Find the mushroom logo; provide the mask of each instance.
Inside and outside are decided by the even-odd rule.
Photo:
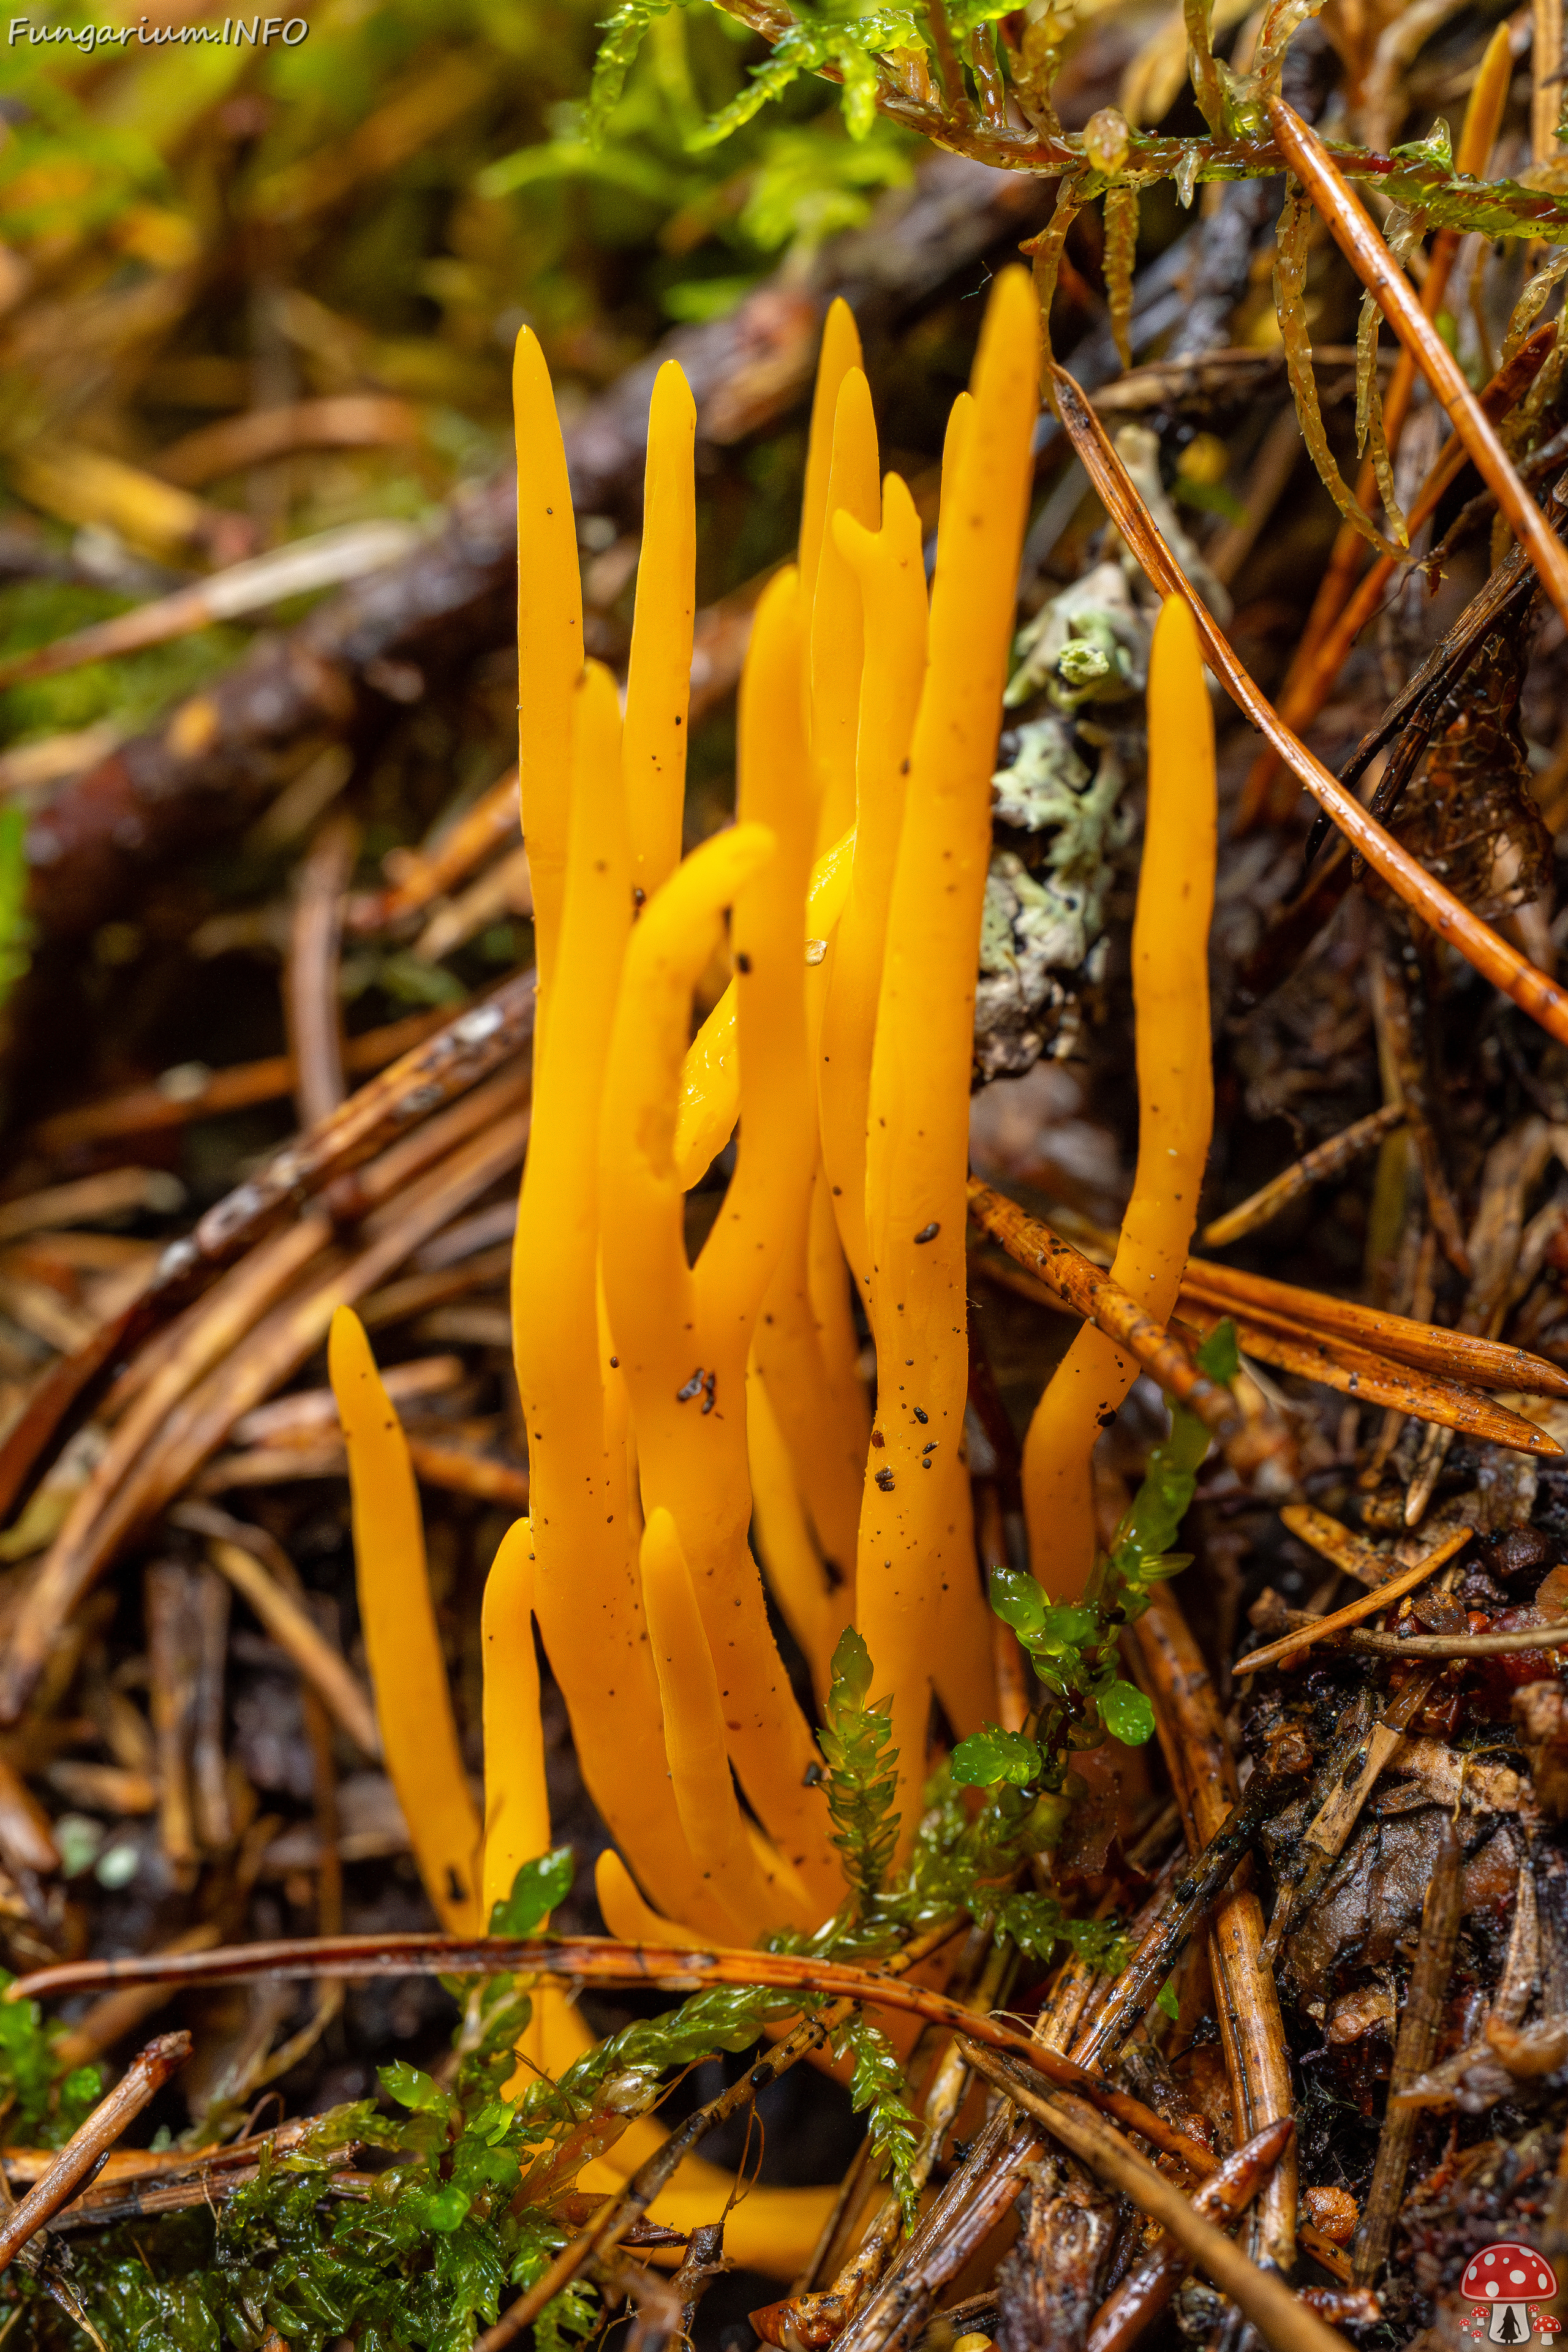
[[[1489,2322],[1484,2330],[1488,2340],[1496,2344],[1523,2347],[1537,2335],[1544,2338],[1560,2332],[1557,2319],[1532,2307],[1541,2300],[1556,2294],[1557,2284],[1553,2269],[1532,2249],[1516,2242],[1496,2242],[1474,2255],[1460,2280],[1463,2297],[1482,2307],[1471,2326],[1479,2336],[1482,2313],[1489,2307]]]

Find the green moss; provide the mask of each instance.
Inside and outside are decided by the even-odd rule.
[[[54,677],[19,684],[0,694],[0,740],[8,745],[114,719],[128,733],[151,721],[163,710],[234,665],[246,647],[247,637],[238,629],[216,626],[107,662],[92,663]],[[90,587],[58,582],[26,582],[0,589],[0,660],[33,649],[124,612],[132,601]]]

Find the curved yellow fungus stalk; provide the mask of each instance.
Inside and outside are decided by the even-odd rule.
[[[333,1316],[329,1340],[329,1370],[347,1447],[359,1606],[386,1768],[403,1810],[423,1884],[444,1928],[454,1934],[474,1934],[481,1927],[479,1880],[481,1830],[464,1773],[428,1583],[420,1507],[405,1438],[379,1373],[363,1325],[351,1308],[340,1306]]]
[[[676,1514],[727,1697],[726,1717],[742,1722],[731,1753],[754,1811],[821,1898],[837,1895],[839,1872],[828,1843],[826,1805],[814,1783],[815,1743],[785,1685],[775,1698],[766,1694],[760,1674],[782,1672],[762,1606],[762,1588],[745,1540],[751,1504],[745,1463],[744,1376],[764,1297],[794,1235],[803,1234],[817,1154],[814,1092],[806,1047],[805,912],[813,862],[814,811],[803,732],[804,621],[796,583],[787,572],[772,583],[760,603],[738,704],[737,815],[769,825],[777,843],[773,860],[736,895],[731,920],[736,970],[741,1086],[741,1137],[733,1179],[693,1273],[705,1380],[713,1373],[715,1411],[693,1444],[691,1416],[681,1423],[691,1467],[707,1463],[693,1508],[676,1505]],[[728,1662],[742,1666],[735,1618],[751,1622],[752,1661],[739,1708]],[[655,1500],[653,1477],[645,1475],[646,1499]]]
[[[659,1945],[673,1948],[688,1948],[691,1932],[680,1923],[668,1919],[646,1902],[622,1859],[613,1847],[602,1850],[595,1865],[595,1892],[608,1934],[621,1941],[634,1945]]]
[[[603,1870],[606,1915],[630,1933],[707,1938],[821,1919],[843,1895],[811,1738],[773,1640],[749,1538],[752,1526],[820,1682],[853,1592],[827,1571],[856,1548],[855,1616],[895,1706],[905,1838],[912,1835],[932,1685],[960,1731],[995,1710],[961,1438],[967,1379],[963,1243],[971,1026],[994,752],[1037,394],[1037,325],[1026,280],[1016,272],[997,283],[969,397],[957,403],[946,443],[936,593],[928,626],[920,521],[902,484],[876,485],[875,434],[852,321],[840,307],[829,320],[814,415],[799,575],[781,573],[760,600],[740,697],[737,824],[658,880],[632,921],[634,830],[665,840],[638,871],[653,879],[673,854],[672,684],[686,624],[689,404],[667,375],[653,420],[637,647],[623,736],[609,679],[590,666],[569,713],[569,824],[515,1267],[516,1349],[533,1475],[534,1606],[592,1790],[625,1858]],[[695,1266],[687,1258],[684,1193],[740,1119],[737,1164]],[[880,1444],[868,1444],[850,1275],[872,1313],[881,1380]],[[690,1045],[691,992],[720,945],[728,908],[735,981]],[[503,1644],[527,1638],[525,1596],[520,1579],[493,1596]],[[581,2024],[551,2003],[542,2039],[558,2064]],[[838,839],[813,869],[825,785]],[[846,985],[837,992],[834,933],[847,905]],[[664,729],[658,756],[628,748],[643,726]]]
[[[753,1348],[753,1367],[763,1379],[824,1557],[842,1580],[852,1574],[869,1422],[858,1381],[847,1414],[843,1383],[830,1370],[810,1292],[810,1221],[816,1177],[789,1193],[777,1267],[764,1300]],[[859,583],[836,542],[835,526],[841,516],[873,530],[880,519],[877,436],[868,381],[858,365],[844,373],[835,412],[831,463],[808,631],[807,733],[819,807],[816,838],[836,845],[853,837],[856,805],[856,751],[864,635]],[[835,924],[813,929],[819,910],[809,897],[802,951],[805,956],[805,1120],[816,1121],[815,1069],[835,949]]]
[[[860,1528],[856,1612],[882,1690],[892,1694],[903,1846],[912,1838],[923,1767],[927,1706],[932,1680],[954,1724],[965,1730],[993,1706],[988,1617],[979,1593],[973,1527],[960,1458],[967,1385],[965,1232],[969,1084],[980,924],[990,847],[990,793],[1038,404],[1037,314],[1027,277],[1015,268],[997,278],[973,376],[975,400],[952,473],[947,476],[930,625],[930,663],[910,748],[907,799],[893,878],[868,1104],[867,1194],[873,1328],[879,1360],[878,1408]]]
[[[852,1584],[844,1577],[836,1588],[816,1545],[787,1446],[763,1381],[753,1369],[747,1381],[748,1455],[752,1501],[752,1523],[762,1563],[772,1596],[807,1662],[818,1703],[824,1701],[830,1685],[830,1662],[837,1639],[851,1618]]]
[[[794,2276],[805,2264],[835,2192],[810,2189],[751,2190],[729,2219],[726,2242],[734,2248],[733,2258],[769,2275]],[[534,2014],[524,2038],[525,2062],[505,2089],[508,2096],[519,2094],[537,2066],[557,2079],[594,2046],[594,2038],[563,1989],[542,1984],[533,1991]],[[664,1918],[644,1901],[613,1848],[605,1850],[595,1867],[595,1887],[609,1932],[627,1941],[690,1945],[693,1932]],[[685,2231],[726,2211],[738,2186],[733,2175],[695,2156],[685,2158],[674,2180],[655,2202],[654,2211],[664,2225]],[[576,2185],[587,2193],[609,2194],[656,2152],[665,2135],[650,2117],[630,2120],[620,2137],[578,2174]],[[521,1718],[507,1736],[538,1752],[540,1808],[534,1830],[537,1842],[521,1860],[549,1851],[552,1835],[542,1780],[542,1734],[535,1677],[531,1710],[514,1684],[514,1711]],[[487,1840],[486,1863],[487,1902],[492,1882],[492,1862]],[[490,1763],[487,1721],[487,1773]],[[510,1879],[496,1892],[510,1892]]]
[[[840,391],[848,371],[863,367],[862,349],[853,314],[842,298],[834,299],[824,323],[809,428],[798,549],[800,590],[805,610],[809,611],[814,598],[826,526],[834,450],[834,436]]]
[[[1213,718],[1196,629],[1185,602],[1168,598],[1154,630],[1148,685],[1149,767],[1148,804],[1132,942],[1140,1142],[1134,1184],[1111,1271],[1115,1281],[1161,1324],[1171,1318],[1194,1225],[1213,1124],[1212,1051],[1206,962],[1216,851],[1215,779]],[[1056,1597],[1071,1600],[1081,1593],[1097,1549],[1090,1459],[1096,1438],[1131,1388],[1139,1368],[1101,1334],[1086,1325],[1054,1375],[1033,1417],[1024,1454],[1024,1500],[1035,1573]]]
[[[484,1864],[485,1907],[508,1893],[519,1864],[548,1851],[552,1842],[537,1672],[516,1671],[524,1649],[531,1666],[533,1640],[526,1612],[526,1521],[504,1538],[486,1589],[485,1640],[487,1822],[491,1822],[491,1770],[504,1776],[510,1801],[499,1832],[487,1828]],[[731,2216],[727,2237],[737,2260],[769,2275],[794,2276],[806,2262],[833,2198],[828,2189],[752,2189]],[[542,1983],[533,1992],[534,2013],[521,2046],[525,2058],[505,2095],[520,2092],[537,2066],[556,2079],[594,2046],[594,2038],[563,1988]],[[599,1856],[595,1885],[609,1931],[627,1941],[689,1945],[694,1931],[666,1919],[644,1901],[613,1848]],[[654,2209],[665,2226],[687,2231],[726,2211],[738,2186],[733,2175],[694,2156],[687,2158]],[[664,2136],[651,2117],[630,2120],[621,2137],[578,2174],[576,2186],[589,2193],[610,2194],[658,2148]],[[506,1606],[491,1614],[498,1570],[511,1570],[500,1589]],[[499,1673],[491,1640],[505,1648],[506,1666]],[[505,1705],[491,1706],[492,1685]]]
[[[810,1227],[814,1184],[793,1204],[784,1257],[765,1296],[752,1349],[752,1372],[762,1381],[824,1560],[832,1562],[830,1576],[847,1588],[853,1576],[869,1422],[864,1393],[850,1370],[851,1393],[833,1376],[811,1295]]]
[[[532,1617],[534,1566],[531,1529],[526,1518],[516,1523],[504,1535],[486,1579],[481,1614],[485,1811],[481,1898],[481,1918],[488,1924],[495,1903],[509,1896],[518,1869],[550,1849],[551,1829]]]
[[[689,1048],[682,1066],[674,1150],[682,1189],[697,1184],[734,1130],[740,1111],[740,1068],[737,1044],[737,997],[734,981],[730,982]],[[826,945],[838,924],[850,887],[856,836],[851,827],[816,861],[807,895],[805,938]]]
[[[1506,106],[1512,75],[1512,27],[1505,23],[1497,26],[1484,51],[1471,88],[1455,155],[1455,172],[1459,175],[1479,178],[1486,177]]]
[[[602,1178],[605,1289],[616,1346],[631,1399],[645,1508],[671,1510],[689,1565],[723,1697],[731,1754],[752,1807],[826,1910],[839,1891],[822,1799],[803,1779],[816,1754],[767,1625],[761,1583],[746,1541],[752,1500],[746,1466],[745,1370],[758,1307],[774,1265],[791,1187],[809,1181],[813,1142],[805,1087],[801,911],[809,866],[811,807],[805,794],[799,679],[800,635],[792,574],[772,584],[760,607],[741,702],[740,824],[689,856],[639,919],[627,956],[604,1093]],[[733,902],[732,940],[742,991],[742,1136],[736,1173],[695,1268],[686,1259],[683,1194],[673,1154],[676,1110],[692,990],[721,935],[721,908]]]
[[[769,1526],[789,1559],[797,1559],[784,1496],[784,1475],[796,1498],[795,1514],[815,1564],[807,1573],[803,1563],[790,1580],[792,1592],[828,1592],[827,1605],[812,1617],[827,1632],[820,1659],[812,1642],[803,1640],[819,1696],[826,1695],[826,1665],[839,1632],[851,1621],[858,1520],[871,1419],[859,1366],[860,1348],[850,1308],[848,1276],[832,1213],[825,1171],[819,1159],[807,1201],[799,1204],[786,1255],[766,1297],[752,1351],[752,1401],[754,1490],[758,1482],[754,1385],[763,1383],[768,1430],[783,1450],[782,1462],[773,1464],[766,1499],[759,1491],[754,1505],[771,1582],[778,1589],[767,1551]]]
[[[810,608],[809,647],[810,697],[810,746],[821,797],[817,840],[825,846],[837,839],[855,820],[857,730],[864,642],[860,591],[855,573],[840,551],[836,530],[837,516],[846,515],[871,531],[880,521],[878,439],[868,384],[860,366],[847,370],[837,401],[826,502]]]
[[[663,1766],[658,1694],[644,1632],[624,1433],[611,1427],[608,1352],[600,1338],[597,1305],[599,1234],[598,1111],[616,990],[630,929],[631,891],[620,769],[620,720],[614,680],[595,663],[582,677],[572,727],[571,834],[559,939],[555,1013],[536,1054],[532,1127],[521,1197],[511,1288],[514,1356],[529,1443],[536,1613],[552,1670],[564,1696],[586,1785],[613,1834],[647,1867],[658,1897],[712,1933],[722,1927],[687,1852]]]
[[[755,1861],[730,1772],[724,1710],[709,1644],[674,1519],[662,1506],[652,1510],[643,1537],[641,1560],[645,1612],[663,1708],[665,1748],[677,1808],[691,1854],[708,1884],[736,1921],[736,1940],[746,1944],[779,1923],[808,1927],[817,1924],[811,1908],[796,1914],[776,1875],[766,1885]]]
[[[526,1518],[515,1523],[503,1538],[486,1580],[481,1619],[485,1818],[481,1876],[481,1917],[487,1927],[495,1905],[509,1896],[519,1868],[551,1850],[552,1832],[532,1613],[534,1567],[531,1530]],[[507,2095],[519,2095],[536,2067],[549,2071],[560,2046],[567,1994],[548,1981],[540,1981],[532,1994],[532,2012],[517,2048],[522,2063],[507,2088]]]
[[[840,1426],[853,1432],[858,1458],[863,1465],[869,1440],[871,1418],[862,1364],[862,1343],[855,1323],[852,1303],[853,1279],[839,1240],[826,1171],[820,1160],[814,1179],[808,1239],[807,1287],[818,1332],[826,1396]],[[854,1564],[853,1550],[840,1564],[847,1586],[852,1589]]]
[[[899,476],[889,475],[884,484],[882,529],[873,534],[847,514],[836,520],[835,540],[858,580],[863,605],[866,653],[861,682],[857,769],[857,812],[852,876],[837,937],[819,1048],[818,1090],[824,1160],[838,1234],[863,1296],[868,1295],[868,1255],[866,1238],[866,1138],[869,1078],[890,893],[905,795],[905,767],[927,661],[927,600],[921,527],[910,493]]]
[[[963,456],[975,412],[975,400],[973,392],[963,392],[954,399],[944,433],[941,476],[943,493],[939,507],[937,539],[937,562],[939,568],[945,555],[952,562],[953,540],[957,530],[958,498],[945,495],[949,485],[957,486]]]
[[[680,856],[686,765],[686,742],[695,611],[695,493],[693,463],[696,405],[679,364],[668,361],[656,375],[649,415],[642,542],[627,677],[623,761],[633,884],[646,900],[673,870]]]
[[[554,974],[565,871],[570,780],[569,742],[573,691],[584,665],[580,570],[566,458],[547,366],[536,335],[526,327],[519,334],[514,354],[513,393],[518,482],[519,585],[518,625],[520,677],[526,682],[519,714],[519,763],[522,834],[529,855],[541,1019]]]

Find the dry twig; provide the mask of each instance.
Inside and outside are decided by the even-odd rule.
[[[96,2170],[121,2133],[191,2053],[190,2033],[180,2032],[158,2038],[138,2055],[118,2084],[100,2102],[22,2200],[0,2218],[0,2271],[4,2270]]]

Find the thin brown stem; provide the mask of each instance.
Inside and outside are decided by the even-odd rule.
[[[1427,382],[1524,548],[1560,615],[1568,626],[1568,553],[1544,521],[1454,358],[1368,218],[1352,197],[1340,168],[1322,142],[1282,100],[1274,99],[1268,109],[1276,137],[1296,175],[1308,189],[1341,249],[1384,312],[1394,332]]]
[[[946,115],[952,126],[965,130],[973,118],[973,111],[965,89],[962,67],[946,13],[944,0],[927,0],[927,14],[936,54]]]
[[[1240,1428],[1240,1416],[1227,1389],[1201,1370],[1180,1343],[1100,1268],[1046,1225],[1027,1216],[1016,1204],[972,1178],[968,1187],[970,1215],[1014,1259],[1037,1276],[1075,1311],[1127,1349],[1158,1382],[1224,1442]]]
[[[1240,1790],[1213,1684],[1174,1595],[1167,1585],[1160,1585],[1132,1631],[1134,1651],[1154,1706],[1157,1730],[1183,1811],[1188,1843],[1194,1851],[1212,1836]],[[1264,1927],[1258,1896],[1248,1887],[1233,1884],[1216,1906],[1209,1939],[1210,1968],[1238,2140],[1294,2112],[1289,2054],[1274,1979],[1260,1960]],[[1287,2274],[1293,2265],[1297,2168],[1292,2149],[1283,2159],[1253,2224],[1254,2238]]]
[[[1177,563],[1085,398],[1065,371],[1053,367],[1049,375],[1064,425],[1115,524],[1160,593],[1182,595],[1193,612],[1207,662],[1235,700],[1276,747],[1353,846],[1397,895],[1495,986],[1558,1040],[1568,1045],[1568,995],[1476,917],[1373,820],[1356,797],[1285,727],[1240,662]]]
[[[350,819],[337,816],[325,823],[302,863],[292,917],[284,989],[288,1032],[297,1071],[297,1103],[301,1125],[308,1129],[329,1119],[342,1106],[346,1092],[339,978],[343,899],[352,877],[359,831]]]
[[[1403,1106],[1386,1105],[1316,1146],[1234,1208],[1209,1223],[1198,1237],[1207,1248],[1224,1247],[1261,1228],[1318,1183],[1342,1174],[1404,1121]]]
[[[1188,2249],[1166,2231],[1154,2240],[1095,2315],[1087,2340],[1086,2352],[1127,2352],[1168,2305],[1178,2285],[1193,2266]],[[1266,2126],[1226,2158],[1217,2173],[1193,2194],[1192,2210],[1203,2219],[1224,2224],[1237,2218],[1264,2185],[1293,2137],[1293,2121],[1284,2118]]]
[[[1359,1625],[1366,1617],[1376,1614],[1431,1577],[1468,1542],[1473,1531],[1466,1526],[1447,1533],[1419,1559],[1396,1572],[1373,1591],[1364,1592],[1328,1616],[1316,1618],[1273,1643],[1237,1661],[1233,1673],[1252,1673]],[[1409,1649],[1402,1644],[1402,1655]]]
[[[1212,0],[1183,0],[1190,76],[1194,95],[1212,137],[1222,140],[1225,133],[1225,97],[1211,43],[1210,20]]]
[[[994,28],[990,23],[974,26],[970,37],[970,55],[972,67],[981,102],[982,118],[988,127],[999,127],[1006,123],[1005,88],[997,60]]]
[[[189,2055],[193,2045],[190,2034],[183,2031],[157,2038],[138,2055],[118,2084],[96,2106],[22,2201],[10,2209],[0,2221],[0,2272],[5,2270],[34,2236],[73,2195],[132,2122]]]
[[[1277,2352],[1344,2352],[1343,2340],[1290,2293],[1279,2277],[1257,2266],[1142,2158],[1110,2134],[1076,2100],[1051,2098],[1031,2089],[1012,2066],[976,2048],[973,2057],[977,2069],[1099,2176],[1161,2225],[1191,2255],[1195,2265],[1229,2296]]]
[[[190,1234],[166,1250],[152,1285],[133,1304],[105,1322],[83,1347],[52,1368],[0,1446],[0,1517],[8,1513],[32,1467],[76,1400],[113,1362],[123,1358],[308,1198],[430,1118],[431,1112],[468,1093],[526,1047],[533,1035],[534,975],[531,970],[507,982],[483,1003],[467,1008],[433,1036],[403,1055],[354,1095],[322,1126],[283,1146],[268,1162],[205,1213]]]
[[[43,1997],[162,1980],[183,1984],[366,1976],[534,1974],[595,1983],[691,1992],[710,1985],[741,1984],[816,1994],[905,2011],[1014,2053],[1058,2085],[1073,2091],[1185,2165],[1195,2178],[1208,2178],[1215,2159],[1194,2139],[1168,2125],[1142,2102],[1106,2086],[1100,2079],[996,2018],[977,2019],[961,2003],[880,1971],[781,1953],[626,1945],[606,1937],[542,1943],[500,1937],[465,1938],[429,1934],[279,1939],[228,1947],[203,1954],[66,1962],[14,1981],[5,1998]]]
[[[1420,1942],[1399,2029],[1390,2080],[1390,2098],[1372,2178],[1354,2244],[1353,2265],[1357,2284],[1368,2284],[1383,2266],[1403,2191],[1418,2117],[1417,2110],[1394,2105],[1391,2095],[1409,2088],[1429,2065],[1441,2024],[1462,1913],[1463,1841],[1456,1823],[1447,1822],[1423,1907]]]

